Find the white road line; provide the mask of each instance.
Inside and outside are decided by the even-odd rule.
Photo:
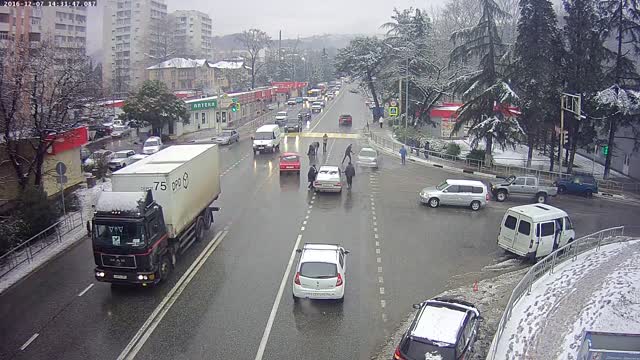
[[[372,206],[372,210],[375,211],[375,206]]]
[[[129,360],[134,359],[136,355],[160,322],[198,271],[221,242],[228,232],[225,227],[225,230],[218,232],[196,259],[152,313],[118,357],[117,360]]]
[[[301,231],[304,231],[305,229],[305,228],[303,225],[301,228]]]
[[[376,263],[381,263],[381,258],[379,257],[377,257],[376,261],[378,262]]]
[[[384,313],[382,313],[382,318],[383,322],[386,322],[387,320],[387,315]]]
[[[376,227],[374,227],[374,232],[378,232],[378,228]]]
[[[264,353],[269,337],[278,309],[283,293],[287,281],[288,281],[293,262],[295,258],[298,247],[301,241],[302,235],[298,235],[283,277],[280,286],[264,331],[263,336],[261,341],[256,355],[255,360],[262,360]]]
[[[374,221],[373,224],[375,226],[377,226],[377,221]]]
[[[374,234],[374,238],[377,239],[379,238],[378,234]]]
[[[375,210],[372,210],[372,214],[375,216],[376,215]]]
[[[380,283],[384,283],[384,280],[382,276],[379,276],[378,279],[379,284]]]
[[[378,272],[380,273],[384,272],[383,271],[382,267],[378,267]]]
[[[307,220],[304,220],[303,223],[303,225],[307,225]]]
[[[311,205],[307,208],[312,209],[312,205]]]
[[[310,203],[313,204],[314,204],[314,200],[311,200]]]
[[[77,295],[79,297],[83,296],[86,292],[90,290],[94,285],[92,282],[91,284]]]
[[[380,295],[384,295],[385,294],[385,290],[384,287],[380,287],[379,290]]]
[[[385,308],[386,306],[386,301],[384,300],[380,300],[380,302],[381,308]]]
[[[374,214],[373,219],[374,221],[378,219],[377,218]]]
[[[311,210],[307,210],[307,214],[310,214],[311,212]]]
[[[376,248],[375,250],[377,255],[378,254],[379,255],[381,251],[379,248]]]
[[[21,351],[24,351],[39,335],[39,333],[36,333],[30,337],[20,348]]]
[[[379,241],[375,241],[375,246],[377,247],[381,246],[380,245]]]

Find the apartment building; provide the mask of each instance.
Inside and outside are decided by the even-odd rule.
[[[202,12],[194,10],[178,10],[169,14],[169,21],[173,34],[173,44],[176,56],[188,58],[211,59],[213,55],[212,34],[212,20],[210,16]]]
[[[165,23],[167,19],[167,6],[164,0],[108,0],[104,13],[104,37],[105,59],[103,65],[103,80],[105,85],[110,87],[115,96],[125,96],[131,91],[136,89],[146,79],[145,72],[147,67],[164,60],[162,55],[168,53],[164,47],[164,41],[169,34]]]

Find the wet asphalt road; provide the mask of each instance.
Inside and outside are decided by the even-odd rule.
[[[228,232],[220,244],[193,277],[139,350],[136,359],[255,359],[291,254],[298,237],[304,242],[340,243],[352,252],[347,257],[346,295],[344,303],[301,301],[295,305],[291,297],[292,272],[288,275],[264,350],[263,359],[368,359],[406,315],[412,303],[437,294],[455,279],[471,285],[474,279],[482,276],[483,267],[506,258],[496,243],[498,225],[506,209],[527,201],[490,202],[487,208],[475,213],[468,209],[444,207],[432,209],[417,204],[417,193],[422,187],[462,176],[413,164],[404,165],[386,156],[379,171],[357,169],[353,191],[336,194],[313,194],[307,191],[306,173],[308,161],[305,155],[301,175],[279,175],[277,154],[253,155],[247,133],[238,144],[222,148],[222,195],[216,204],[221,207],[208,239],[226,228]],[[34,274],[0,296],[0,359],[116,359],[149,316],[206,246],[208,241],[193,245],[180,260],[171,279],[162,286],[150,289],[112,288],[93,279],[93,260],[90,241],[85,239]],[[557,197],[550,204],[563,208],[572,216],[578,236],[616,225],[634,225],[640,208],[605,200],[574,197]],[[343,89],[343,93],[307,126],[306,133],[357,133],[370,116],[360,97]],[[319,158],[320,163],[339,164],[346,146],[353,142],[356,153],[362,143],[356,139],[331,138],[328,152]],[[305,152],[310,143],[322,139],[290,136],[283,141],[282,151]],[[337,127],[337,117],[342,113],[352,113],[355,122],[351,129]],[[35,333],[40,335],[24,350],[19,349]],[[640,235],[640,228],[630,228],[628,232]],[[81,296],[77,296],[91,284],[96,284]]]

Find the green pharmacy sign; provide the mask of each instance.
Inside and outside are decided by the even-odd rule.
[[[190,109],[191,111],[198,110],[213,109],[217,108],[217,99],[213,99],[211,100],[204,100],[190,103]]]

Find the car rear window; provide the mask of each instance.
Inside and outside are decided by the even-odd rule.
[[[300,275],[304,277],[311,278],[318,278],[316,279],[325,278],[330,278],[337,277],[337,268],[336,264],[321,262],[306,262],[301,265],[300,270]]]
[[[374,151],[362,150],[360,153],[361,156],[368,157],[376,157],[377,154]]]
[[[420,341],[409,337],[401,347],[402,352],[410,358],[415,359],[454,359],[455,352],[453,347],[449,347],[443,346],[441,347]],[[427,354],[432,356],[427,358]]]
[[[281,159],[282,162],[297,162],[298,160],[298,156],[294,155],[288,155],[286,156],[282,156]]]
[[[504,226],[512,230],[515,230],[517,219],[514,217],[510,215],[506,218]]]
[[[474,193],[482,194],[484,192],[482,187],[478,187],[474,186],[472,190],[473,194]]]

